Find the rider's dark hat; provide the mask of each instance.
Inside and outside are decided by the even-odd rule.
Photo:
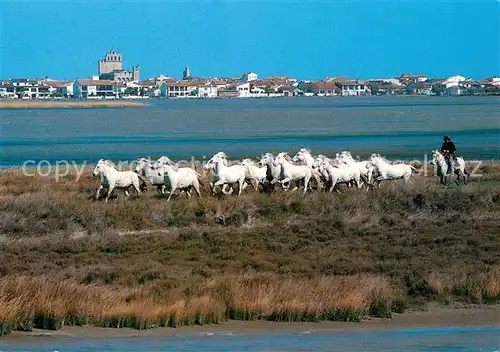
[[[446,140],[450,140],[450,137],[448,136],[444,136],[445,141]]]

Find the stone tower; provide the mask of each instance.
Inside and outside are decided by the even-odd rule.
[[[107,53],[105,58],[104,59],[100,59],[98,63],[98,73],[99,75],[117,70],[122,70],[123,62],[121,53],[120,53],[114,49],[113,49]]]
[[[186,80],[191,78],[191,76],[189,66],[186,66],[183,72],[183,80]]]
[[[139,65],[135,65],[134,67],[133,65],[132,80],[135,81],[139,81],[140,79],[140,70]]]

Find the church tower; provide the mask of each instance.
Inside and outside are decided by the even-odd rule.
[[[186,66],[183,72],[183,80],[187,80],[191,78],[191,76],[189,66]]]

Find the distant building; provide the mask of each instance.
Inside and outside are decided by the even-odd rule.
[[[310,93],[314,95],[323,96],[332,96],[340,94],[340,88],[333,82],[318,81],[314,82],[303,82],[299,83],[298,88],[305,93]]]
[[[458,75],[455,75],[448,78],[441,83],[445,88],[455,87],[460,85],[460,83],[466,80],[466,78],[462,76]]]
[[[113,49],[107,53],[104,59],[100,59],[98,62],[98,75],[101,80],[109,80],[121,82],[138,81],[140,78],[140,69],[138,65],[132,66],[132,71],[124,70],[123,67],[123,61],[122,54]]]
[[[186,66],[183,72],[183,80],[187,80],[192,78],[190,71],[189,66]]]
[[[217,86],[213,85],[202,85],[197,87],[197,96],[200,98],[214,98],[218,96],[218,91]]]
[[[198,86],[193,82],[187,81],[167,81],[162,83],[160,87],[161,95],[171,98],[188,97],[192,97],[197,95],[196,91]]]
[[[416,83],[423,82],[427,81],[429,78],[428,76],[421,74],[403,74],[396,78],[398,78],[400,83],[403,84],[407,85],[412,83]]]
[[[238,96],[241,97],[249,97],[250,95],[250,83],[248,82],[244,83],[237,84],[235,85],[236,89],[237,90],[239,94]]]
[[[432,95],[433,93],[431,84],[426,82],[420,82],[416,83],[412,83],[408,85],[406,89],[409,94],[420,95]]]
[[[2,89],[6,94],[7,96],[16,98],[29,99],[34,99],[45,98],[49,97],[51,87],[43,83],[43,81],[39,79],[21,78],[23,79],[10,79],[8,84],[4,85]]]
[[[73,88],[74,82],[70,81],[45,80],[43,83],[48,86],[51,87],[51,96],[55,96],[72,97],[73,95]]]
[[[341,82],[336,82],[336,85],[340,88],[342,97],[343,96],[353,96],[370,95],[371,93],[369,86],[359,82],[355,81],[343,81]]]
[[[103,98],[110,97],[118,97],[121,91],[119,83],[109,80],[82,79],[78,79],[74,81],[73,88],[73,97],[79,99],[84,99],[94,97],[99,97]]]
[[[254,81],[258,79],[258,75],[255,73],[251,72],[247,72],[243,74],[241,78],[243,80],[241,81],[249,82]]]

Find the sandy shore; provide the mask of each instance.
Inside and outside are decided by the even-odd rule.
[[[113,100],[97,100],[75,101],[62,100],[58,101],[30,100],[24,100],[12,99],[10,100],[0,100],[0,109],[3,108],[83,108],[106,107],[132,107],[149,106],[148,103],[141,101]]]
[[[370,318],[358,323],[336,322],[325,321],[314,323],[309,322],[299,323],[290,323],[263,321],[238,321],[232,320],[219,325],[191,326],[186,326],[178,328],[157,328],[146,330],[137,330],[125,328],[121,329],[90,327],[80,327],[66,326],[59,330],[55,331],[35,329],[31,332],[23,332],[15,331],[10,335],[1,338],[4,339],[20,339],[33,337],[80,338],[104,338],[181,336],[201,334],[254,334],[289,333],[305,333],[335,331],[361,331],[371,329],[399,329],[476,326],[500,326],[500,305],[462,308],[445,307],[431,304],[426,310],[411,311],[401,314],[397,314],[391,319]]]

